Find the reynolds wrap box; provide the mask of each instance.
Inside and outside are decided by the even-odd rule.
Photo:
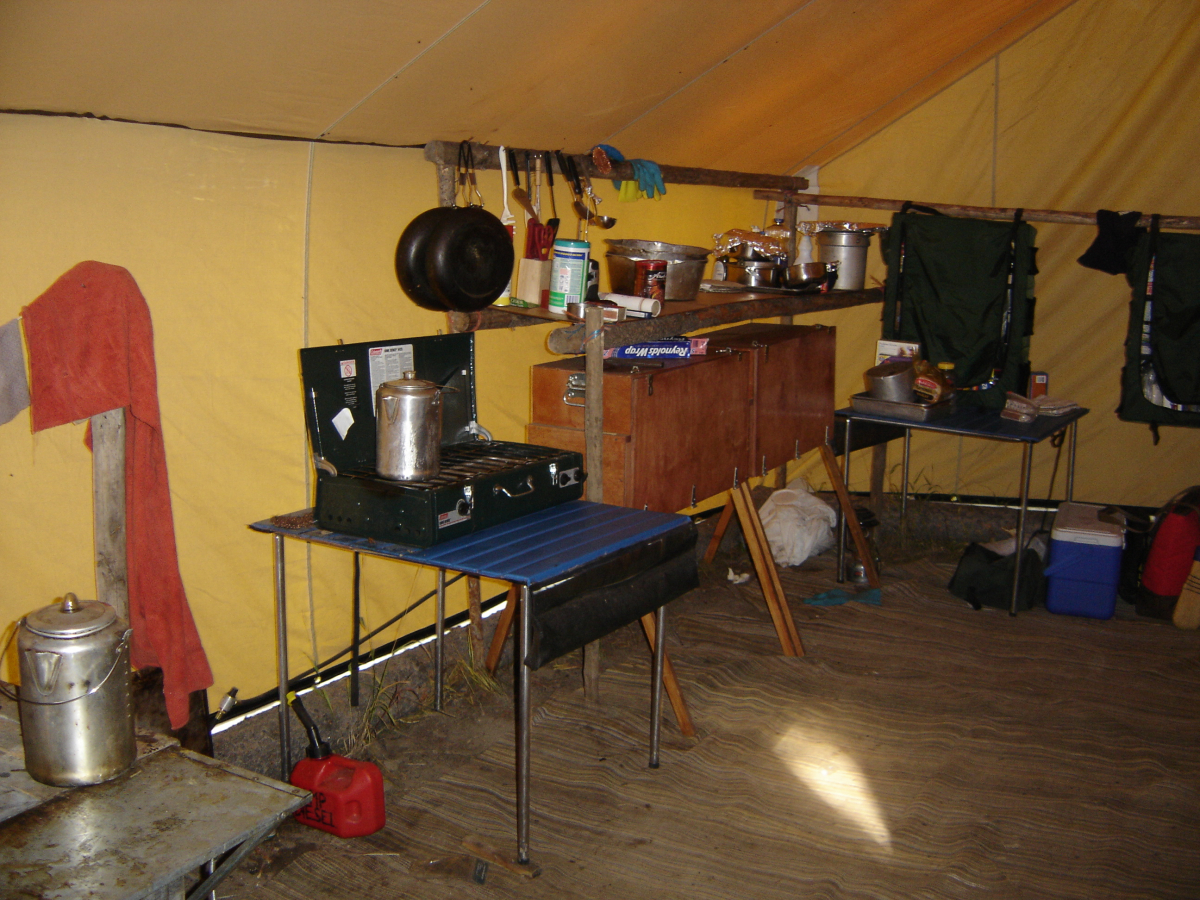
[[[704,355],[707,350],[708,337],[699,337],[695,338],[672,338],[633,344],[622,347],[605,350],[604,358],[648,360],[689,358],[694,355]]]

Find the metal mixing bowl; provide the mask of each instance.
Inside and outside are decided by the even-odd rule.
[[[817,262],[811,263],[797,263],[788,267],[784,273],[783,282],[786,287],[797,289],[812,287],[819,287],[832,273],[836,273],[838,262],[827,263]]]

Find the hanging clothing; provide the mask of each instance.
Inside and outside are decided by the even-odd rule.
[[[136,667],[157,666],[163,670],[164,694],[172,728],[180,728],[188,722],[189,692],[209,687],[214,679],[189,608],[179,570],[157,392],[152,325],[147,304],[130,272],[117,266],[91,261],[74,266],[22,312],[29,363],[33,432],[125,407],[126,437],[125,478],[129,616],[132,629],[131,662]],[[90,426],[85,441],[91,446]]]
[[[1081,265],[1111,274],[1123,274],[1128,272],[1133,262],[1132,255],[1140,236],[1147,230],[1137,226],[1142,214],[1138,211],[1122,213],[1101,209],[1096,212],[1097,236],[1084,254],[1077,260]]]
[[[1200,307],[1200,235],[1158,232],[1158,216],[1153,216],[1151,229],[1140,236],[1126,278],[1132,289],[1118,417],[1125,421],[1150,423],[1156,442],[1158,425],[1200,427]]]
[[[5,424],[10,421],[21,411],[30,405],[20,322],[15,319],[0,327],[0,424]]]

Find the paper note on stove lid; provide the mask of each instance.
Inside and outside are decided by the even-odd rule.
[[[346,435],[350,428],[354,423],[354,417],[349,408],[344,408],[331,419],[332,423],[338,432],[340,437],[345,440]]]
[[[402,378],[405,371],[410,371],[415,369],[413,344],[403,344],[383,347],[372,347],[368,349],[368,355],[371,393],[369,406],[374,411],[375,396],[380,384]]]

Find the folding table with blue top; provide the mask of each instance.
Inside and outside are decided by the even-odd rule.
[[[644,511],[579,500],[563,503],[426,549],[345,535],[310,526],[290,528],[265,520],[250,527],[274,535],[277,662],[279,668],[281,769],[289,770],[287,692],[286,603],[284,584],[284,538],[289,538],[437,568],[435,706],[441,707],[446,570],[506,581],[520,588],[514,664],[516,712],[516,785],[518,861],[529,861],[529,797],[531,704],[530,681],[532,670],[655,612],[651,712],[650,767],[658,767],[664,662],[665,604],[697,586],[696,528],[688,516]]]

